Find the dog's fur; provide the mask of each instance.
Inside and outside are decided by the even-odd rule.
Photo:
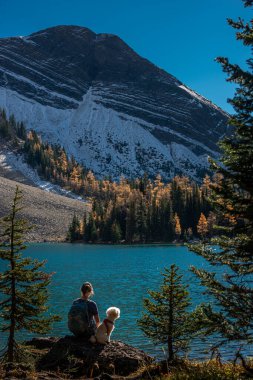
[[[120,309],[116,307],[111,307],[106,311],[107,319],[113,323],[108,323],[108,332],[105,324],[104,321],[101,323],[97,329],[96,334],[90,338],[91,343],[96,343],[105,344],[110,342],[110,337],[114,329],[114,321],[120,317]]]

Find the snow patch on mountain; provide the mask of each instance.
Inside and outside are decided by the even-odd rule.
[[[30,180],[38,187],[45,191],[54,193],[85,202],[83,198],[71,192],[64,189],[59,186],[43,180],[41,180],[36,170],[32,169],[24,160],[22,155],[13,153],[12,151],[5,149],[0,149],[0,166],[1,166],[9,171],[18,171],[22,173],[26,178]]]
[[[51,91],[50,91],[45,87],[37,84],[24,76],[18,75],[10,71],[5,68],[0,67],[0,71],[4,72],[5,76],[7,74],[12,77],[22,82],[28,83],[38,91],[42,91],[50,95],[50,97],[54,98],[61,98],[71,102],[74,100],[71,98],[62,94]]]
[[[200,103],[203,103],[209,106],[211,105],[213,108],[220,112],[222,112],[225,114],[226,114],[223,110],[207,99],[201,95],[196,92],[192,90],[188,87],[184,85],[180,85],[177,87],[179,87],[190,94],[192,96],[199,101],[198,103],[198,107],[201,108],[202,108],[202,104]],[[188,101],[191,102],[195,99],[192,99]],[[216,114],[214,113],[213,113],[214,115]]]
[[[172,140],[170,144],[164,144],[153,135],[154,130],[168,132],[173,136],[184,139],[184,136],[166,127],[152,124],[138,118],[118,112],[99,103],[99,92],[91,87],[84,96],[77,109],[58,109],[40,104],[24,97],[17,93],[8,89],[0,88],[0,103],[7,111],[9,116],[12,112],[19,121],[23,121],[27,127],[35,130],[41,135],[43,140],[61,144],[66,150],[69,155],[73,154],[76,159],[99,176],[110,175],[116,179],[122,174],[130,177],[139,176],[147,172],[154,176],[159,173],[166,178],[175,176],[175,170],[196,179],[198,177],[197,170],[206,167],[207,155],[196,155],[187,147]],[[192,139],[192,146],[200,146],[207,151],[209,150],[204,145]]]
[[[29,44],[36,45],[37,45],[36,42],[32,41],[29,36],[19,36],[19,38],[20,38],[25,42]]]

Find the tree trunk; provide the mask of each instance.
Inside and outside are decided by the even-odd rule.
[[[174,271],[171,271],[170,276],[170,285],[169,304],[169,320],[168,339],[168,361],[172,361],[174,359],[173,340],[173,334],[174,320],[173,316],[174,310],[174,301],[173,297],[174,283]]]
[[[7,350],[8,361],[9,363],[13,363],[14,361],[14,337],[15,325],[11,323],[9,336],[8,341],[8,352]]]
[[[174,358],[173,344],[172,340],[172,336],[168,336],[168,361],[172,361]]]
[[[15,331],[15,327],[16,319],[15,321],[16,301],[16,288],[15,277],[13,273],[12,272],[11,279],[11,303],[10,324],[10,328],[8,342],[8,350],[7,348],[8,361],[9,363],[13,363],[14,359],[14,349],[15,341],[14,337]],[[11,253],[10,251],[11,257],[11,269],[13,272],[15,268],[14,251],[14,232],[15,216],[16,212],[15,207],[16,207],[15,200],[14,198],[14,202],[13,209],[11,223]]]

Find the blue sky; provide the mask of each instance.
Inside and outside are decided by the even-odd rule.
[[[234,30],[226,24],[226,17],[250,19],[251,13],[249,8],[244,9],[242,0],[120,0],[0,0],[0,13],[1,17],[0,32],[0,37],[26,35],[44,28],[61,24],[81,25],[89,28],[98,33],[104,32],[117,34],[139,54],[169,72],[194,90],[203,95],[227,111],[233,111],[227,103],[226,99],[233,96],[234,87],[225,81],[226,77],[221,68],[214,60],[217,56],[225,56],[230,58],[232,62],[242,65],[250,55],[249,50],[236,40]]]

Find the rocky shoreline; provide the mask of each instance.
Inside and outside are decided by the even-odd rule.
[[[72,336],[67,336],[60,338],[53,337],[43,338],[34,338],[24,344],[28,349],[29,353],[34,358],[36,374],[38,380],[57,379],[95,379],[99,380],[108,379],[124,379],[135,380],[145,378],[145,374],[150,366],[154,365],[154,359],[142,351],[136,348],[119,341],[112,341],[105,345],[96,344],[94,345],[79,338]],[[15,379],[11,377],[7,379]]]
[[[215,359],[201,362],[178,358],[169,363],[165,360],[158,362],[153,358],[142,351],[134,347],[119,341],[111,341],[109,344],[103,345],[98,344],[94,345],[82,339],[67,335],[63,337],[34,338],[31,340],[23,343],[21,347],[23,357],[23,361],[9,366],[7,372],[4,366],[0,367],[0,379],[9,380],[65,380],[69,379],[84,380],[171,380],[187,379],[196,380],[204,379],[213,380],[239,380],[252,378],[252,371],[250,362],[240,363],[230,362],[223,362],[219,359]]]

